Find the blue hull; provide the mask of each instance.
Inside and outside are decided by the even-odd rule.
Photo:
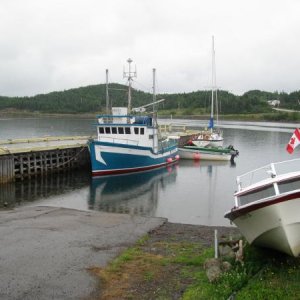
[[[177,162],[179,158],[177,154],[177,146],[172,146],[164,149],[160,153],[154,154],[151,148],[128,145],[109,143],[103,143],[96,141],[90,141],[88,146],[89,146],[93,176],[128,173],[133,172],[148,170],[175,163]]]

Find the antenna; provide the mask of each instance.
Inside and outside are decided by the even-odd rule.
[[[109,114],[109,99],[108,84],[108,69],[106,69],[106,114]]]
[[[127,78],[128,82],[128,113],[130,113],[131,109],[131,87],[133,78],[138,76],[137,75],[136,69],[135,67],[135,71],[131,71],[131,67],[132,59],[130,58],[129,57],[127,61],[128,63],[128,72],[125,71],[125,69],[123,69],[123,78]]]
[[[155,111],[156,95],[156,70],[157,69],[153,68],[153,114]]]

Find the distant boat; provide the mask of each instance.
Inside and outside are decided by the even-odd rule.
[[[280,162],[270,164],[237,177],[238,191],[234,194],[235,204],[233,208],[225,214],[225,218],[227,218],[237,226],[250,244],[274,249],[295,257],[299,256],[300,252],[300,159]]]
[[[208,130],[204,130],[199,133],[199,134],[193,141],[194,144],[199,147],[212,146],[222,146],[223,144],[223,133],[220,129],[216,129],[214,125],[214,106],[216,101],[216,107],[218,107],[217,95],[216,78],[215,54],[214,43],[214,37],[212,37],[212,76],[211,99],[211,107],[210,118],[208,126]],[[218,110],[217,108],[216,114],[218,120]]]
[[[155,103],[162,101],[153,101],[153,113],[149,115],[138,115],[138,111],[144,112],[146,105],[137,109],[131,109],[131,90],[132,78],[136,76],[136,72],[131,71],[131,65],[132,60],[128,58],[129,71],[124,73],[124,77],[128,78],[128,107],[113,107],[110,112],[108,101],[108,87],[107,90],[107,114],[97,116],[97,122],[96,126],[97,132],[97,138],[89,141],[88,145],[90,153],[93,176],[127,173],[148,170],[175,163],[179,160],[177,145],[175,141],[166,138],[162,138],[159,131],[156,114],[154,110]],[[153,69],[153,83],[155,83],[155,69]],[[155,97],[155,86],[153,86],[154,94]]]
[[[178,148],[178,152],[181,159],[203,160],[227,161],[231,160],[233,161],[235,157],[239,155],[239,151],[235,149],[234,148],[233,146],[223,147],[215,147],[207,146],[203,147],[191,146],[185,145],[187,146],[180,147]]]

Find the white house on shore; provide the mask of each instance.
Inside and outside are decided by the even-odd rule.
[[[277,107],[280,105],[280,100],[270,100],[268,101],[267,101],[269,105],[270,105],[274,107],[278,106]]]

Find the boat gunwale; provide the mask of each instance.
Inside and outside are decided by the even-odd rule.
[[[235,219],[253,211],[276,204],[289,201],[296,200],[300,198],[300,189],[298,189],[282,194],[276,195],[249,203],[246,204],[241,206],[234,207],[229,211],[225,213],[224,217],[230,219],[231,221],[235,220]]]

